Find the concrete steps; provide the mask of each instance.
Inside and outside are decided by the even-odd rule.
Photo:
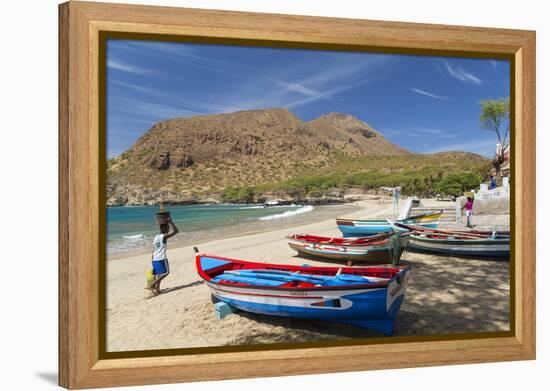
[[[441,219],[441,223],[456,223],[456,210],[454,206],[436,207],[428,207],[422,206],[424,207],[416,207],[412,208],[410,215],[416,215],[435,211],[442,210],[443,212]]]

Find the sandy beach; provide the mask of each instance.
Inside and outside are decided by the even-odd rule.
[[[150,252],[134,253],[110,257],[107,266],[107,351],[123,351],[289,342],[297,342],[357,338],[380,337],[376,332],[355,327],[320,321],[273,317],[239,312],[220,320],[216,319],[209,291],[196,272],[192,245],[168,246],[171,274],[162,282],[163,294],[146,300],[144,292],[145,270],[150,264]],[[412,265],[412,279],[407,289],[407,296],[395,323],[395,335],[429,335],[472,332],[509,330],[509,263],[495,260],[450,257],[404,252],[401,263]],[[333,219],[265,232],[248,234],[210,241],[199,246],[201,252],[254,261],[293,264],[330,265],[330,263],[300,258],[288,246],[284,236],[290,233],[307,233],[331,236],[341,236]],[[392,216],[393,209],[390,201],[366,200],[359,203],[361,210],[342,216],[357,218]],[[430,201],[426,206],[435,208],[439,205],[452,206],[450,202]],[[495,219],[479,217],[480,226]],[[500,221],[506,221],[507,216],[499,216]]]

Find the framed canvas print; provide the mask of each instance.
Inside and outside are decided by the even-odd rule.
[[[535,357],[535,32],[528,31],[80,2],[60,4],[59,201],[60,385],[69,388],[132,385],[531,359]]]

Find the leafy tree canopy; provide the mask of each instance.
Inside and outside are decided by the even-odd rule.
[[[461,173],[449,174],[442,179],[436,186],[436,191],[440,193],[445,194],[456,196],[459,196],[466,191],[468,191],[477,188],[482,181],[482,177],[478,174],[471,172],[463,172]]]
[[[496,133],[498,141],[504,148],[509,144],[510,115],[510,101],[509,97],[493,100],[481,100],[480,103],[481,107],[480,122],[480,126],[483,128]]]

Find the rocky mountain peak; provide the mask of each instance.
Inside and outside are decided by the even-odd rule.
[[[109,162],[109,186],[121,189],[124,184],[157,191],[175,189],[180,193],[189,195],[196,192],[228,186],[253,185],[290,179],[299,173],[313,172],[322,167],[329,167],[344,157],[355,158],[367,155],[407,155],[411,153],[390,142],[364,122],[350,115],[341,113],[329,113],[312,121],[305,122],[288,110],[281,107],[170,119],[157,123],[146,132],[123,154]],[[120,192],[113,190],[110,194]]]

